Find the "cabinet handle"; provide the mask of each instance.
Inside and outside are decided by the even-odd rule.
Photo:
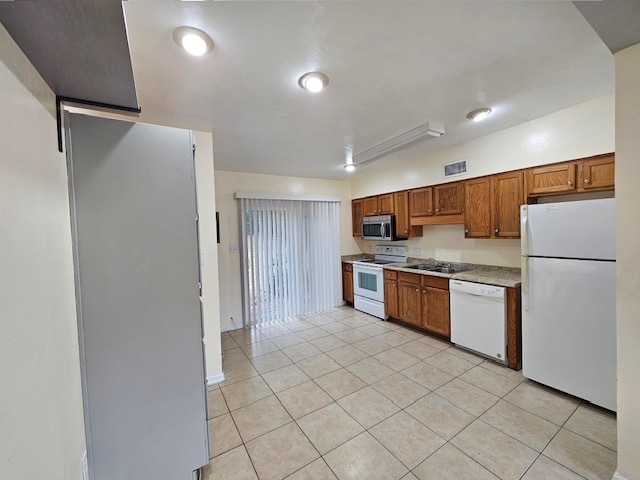
[[[431,209],[430,210],[429,208],[428,213],[431,213]]]
[[[438,213],[439,211],[439,209],[435,209],[435,212]]]
[[[587,184],[589,183],[589,179],[584,179],[584,183]]]
[[[419,292],[419,289],[416,289],[416,292]]]
[[[572,182],[570,181],[568,181],[567,184],[568,186],[572,186]]]
[[[422,290],[424,291],[421,293],[426,294],[427,293],[426,290]]]
[[[499,229],[497,227],[495,230],[495,233],[499,233]]]
[[[465,233],[468,233],[469,231],[469,229],[465,229]]]

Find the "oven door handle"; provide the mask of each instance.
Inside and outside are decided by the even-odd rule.
[[[382,267],[380,266],[373,266],[358,264],[354,264],[354,271],[358,270],[363,271],[375,273],[378,273],[382,274]]]

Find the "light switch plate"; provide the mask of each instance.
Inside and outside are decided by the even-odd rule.
[[[239,251],[239,245],[237,244],[230,244],[229,247],[229,253],[238,253]]]
[[[413,255],[416,256],[420,256],[421,254],[421,248],[413,248]]]

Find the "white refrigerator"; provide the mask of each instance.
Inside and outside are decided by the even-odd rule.
[[[523,375],[530,379],[576,396],[610,410],[616,411],[616,288],[615,237],[615,199],[603,199],[521,206],[522,238],[522,327]]]

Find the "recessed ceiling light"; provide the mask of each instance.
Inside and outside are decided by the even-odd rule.
[[[349,164],[344,165],[344,167],[347,172],[351,172],[355,171],[356,167],[356,165],[352,163],[347,163]]]
[[[467,118],[472,120],[476,122],[484,120],[492,111],[490,108],[480,108],[470,112],[467,114]]]
[[[320,72],[309,72],[300,77],[298,83],[302,88],[314,93],[320,92],[323,88],[327,86],[329,82],[329,78],[324,74]]]
[[[213,42],[211,38],[208,34],[201,30],[193,27],[182,26],[175,29],[173,33],[174,41],[182,48],[190,54],[196,56],[201,56],[210,52],[213,48]]]

